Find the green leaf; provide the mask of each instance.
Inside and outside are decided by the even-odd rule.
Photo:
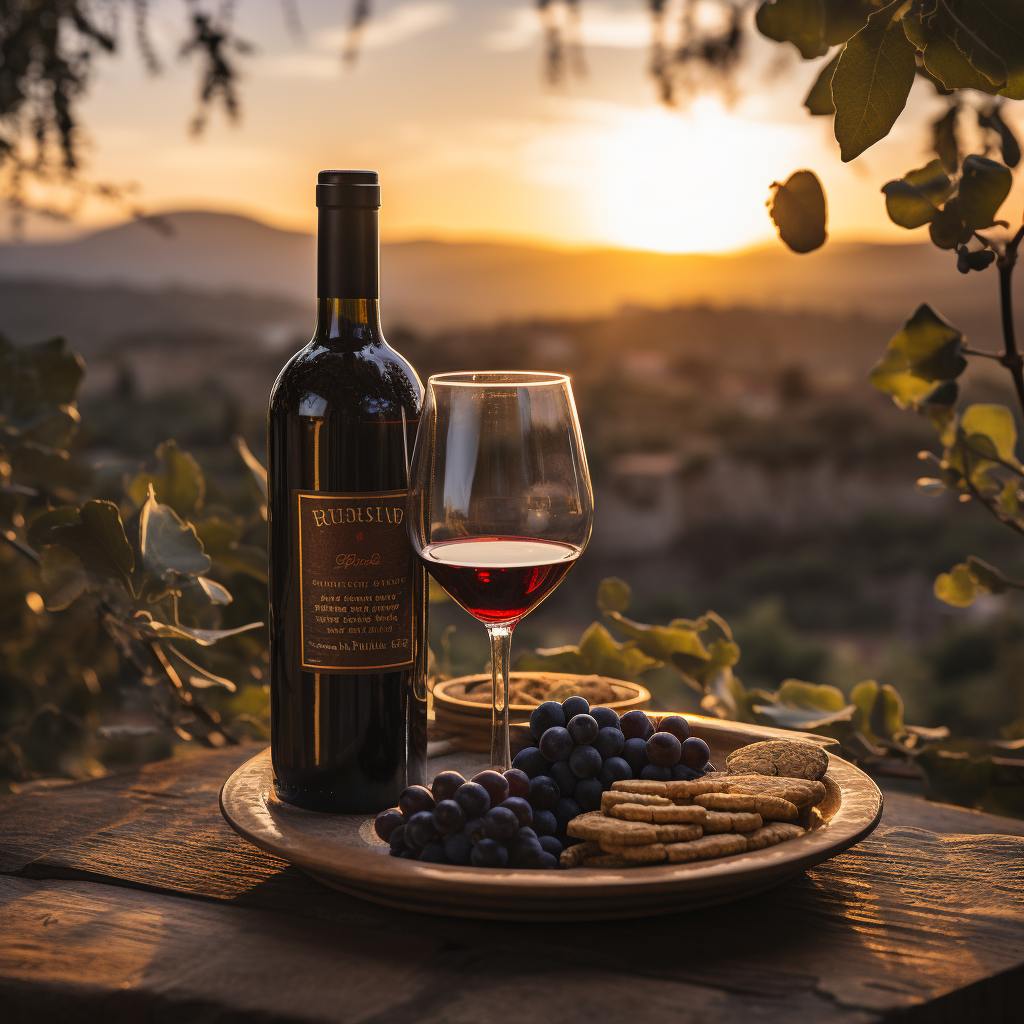
[[[922,53],[922,59],[925,69],[942,83],[946,89],[971,88],[993,93],[1006,83],[1006,69],[1002,60],[979,39],[959,26],[939,4],[934,13],[924,15],[920,9],[905,16],[903,22],[906,35]],[[972,51],[970,57],[964,48]]]
[[[1016,453],[1017,433],[1014,416],[1006,406],[980,403],[969,406],[962,414],[960,425],[969,442],[975,446],[978,442],[974,439],[980,435],[990,439],[996,455],[1004,461],[1017,465]]]
[[[958,197],[961,214],[969,227],[974,230],[991,226],[997,211],[1009,193],[1012,183],[1012,173],[1007,167],[997,162],[975,154],[966,157],[963,162],[963,172],[959,186]]]
[[[986,112],[978,111],[978,121],[979,127],[995,132],[998,136],[1003,163],[1010,168],[1016,167],[1021,158],[1021,151],[1020,146],[1012,130],[1002,118],[999,106],[994,105]]]
[[[778,701],[783,704],[815,711],[836,712],[846,710],[847,702],[840,689],[829,685],[818,685],[794,679],[787,679],[781,685],[776,694]]]
[[[956,44],[966,55],[974,67],[994,81],[999,77],[999,68],[992,63],[991,54],[995,55],[1005,67],[1006,83],[1000,90],[1000,94],[1015,99],[1024,99],[1024,7],[1019,0],[944,0],[959,25],[954,37]]]
[[[143,505],[140,521],[140,550],[145,571],[156,580],[172,585],[177,582],[179,577],[198,576],[208,571],[211,563],[192,526],[182,521],[171,507],[157,502],[153,486],[149,485],[148,500]]]
[[[608,576],[597,585],[597,607],[604,612],[624,612],[629,607],[629,603],[633,598],[633,592],[630,588],[629,584],[615,576]]]
[[[69,350],[64,338],[59,337],[48,341],[32,345],[25,352],[40,391],[54,405],[69,404],[75,401],[85,374],[85,363],[78,354]]]
[[[770,202],[770,214],[784,243],[792,250],[798,253],[807,253],[823,245],[827,237],[827,209],[825,195],[818,177],[811,170],[798,170],[791,175],[783,185],[774,181],[770,187],[776,191]]]
[[[840,145],[842,161],[849,162],[888,134],[905,105],[916,73],[915,46],[908,40],[897,14],[903,6],[902,0],[895,0],[871,16],[863,29],[851,38],[843,52],[832,81],[833,101],[836,107],[835,136]]]
[[[157,501],[172,508],[180,516],[186,519],[193,515],[201,505],[205,494],[205,480],[199,466],[191,454],[181,451],[172,439],[160,444],[156,450],[156,456],[162,464],[161,471],[155,474],[143,473],[136,477],[128,487],[128,493],[137,506],[141,507],[145,504],[150,486],[154,489]]]
[[[982,590],[978,585],[978,582],[966,564],[962,563],[953,567],[949,573],[942,573],[936,579],[934,585],[935,596],[941,601],[954,607],[969,607]]]
[[[1007,576],[995,567],[975,556],[969,556],[966,563],[972,576],[977,582],[979,586],[994,594],[1004,593],[1014,583]]]
[[[519,659],[519,668],[526,671],[541,671],[570,672],[584,675],[595,674],[614,678],[635,679],[643,672],[657,666],[659,662],[645,655],[631,642],[618,644],[602,624],[596,622],[591,624],[581,637],[579,645],[540,650]]]
[[[872,733],[885,740],[891,741],[902,732],[904,707],[900,696],[890,685],[886,684],[879,687],[869,715],[869,725]]]
[[[89,529],[113,561],[124,574],[130,574],[134,568],[134,552],[126,536],[118,507],[110,501],[92,500],[85,503],[79,513],[82,524]]]
[[[954,197],[945,203],[942,209],[932,220],[929,227],[929,233],[933,244],[942,249],[952,249],[969,242],[974,232],[963,215],[958,197]]]
[[[198,577],[196,580],[197,585],[202,588],[212,604],[225,605],[231,603],[233,599],[231,594],[221,585],[205,577]]]
[[[817,77],[804,102],[805,106],[811,115],[818,116],[832,115],[836,112],[832,97],[832,79],[842,53],[841,49],[836,55],[827,62]]]
[[[870,0],[823,0],[825,20],[824,39],[827,46],[845,42],[865,26],[871,14],[877,9],[877,5]]]
[[[54,532],[57,528],[81,523],[77,508],[66,506],[50,510],[37,517],[30,525],[27,532],[28,543],[40,552],[44,546],[58,542]]]
[[[932,148],[938,155],[945,170],[951,174],[956,173],[959,167],[959,147],[956,132],[956,124],[959,113],[959,105],[953,104],[944,116],[932,123]]]
[[[89,578],[81,561],[75,553],[61,545],[48,545],[42,549],[40,560],[40,572],[46,609],[56,611],[65,609],[88,588]]]
[[[877,743],[879,739],[870,729],[870,717],[879,687],[876,680],[865,680],[854,687],[850,694],[850,702],[856,706],[857,710],[854,720],[855,727],[863,733],[870,743]]]
[[[926,304],[922,304],[904,326],[890,341],[886,352],[870,371],[869,379],[876,388],[891,395],[901,407],[913,406],[934,390],[935,381],[954,380],[966,368],[967,362],[962,353],[963,334],[943,320]]]
[[[886,208],[889,218],[896,224],[906,229],[915,229],[933,220],[939,213],[938,208],[917,188],[904,179],[889,181],[880,189],[886,198]]]
[[[811,59],[822,55],[828,50],[824,40],[825,26],[825,13],[821,0],[768,0],[759,7],[756,16],[756,26],[763,35],[778,42],[791,42],[800,52],[804,59]]]

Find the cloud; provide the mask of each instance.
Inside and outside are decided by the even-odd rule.
[[[648,11],[640,9],[627,11],[614,9],[605,4],[591,4],[582,6],[580,32],[580,41],[587,48],[642,49],[650,45],[651,25]],[[499,52],[513,52],[526,49],[538,43],[543,36],[542,18],[535,7],[523,6],[508,12],[506,26],[489,34],[484,39],[486,48]]]
[[[396,6],[379,17],[374,17],[362,30],[359,46],[361,52],[385,49],[397,46],[453,20],[456,14],[452,4],[441,0],[416,0]],[[275,56],[259,62],[259,71],[267,77],[328,79],[337,77],[341,67],[341,56],[346,44],[349,32],[347,25],[335,25],[322,30],[313,37],[308,51]]]

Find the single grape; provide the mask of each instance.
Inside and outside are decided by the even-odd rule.
[[[572,717],[566,727],[576,746],[591,745],[596,738],[600,728],[596,720],[590,714],[582,714]]]
[[[510,797],[499,806],[507,808],[515,814],[520,828],[530,826],[533,819],[533,809],[527,800],[519,797]]]
[[[551,854],[556,857],[560,855],[563,849],[563,844],[552,836],[545,836],[540,839],[540,844],[544,851]]]
[[[656,732],[647,740],[646,749],[649,762],[654,765],[670,768],[679,762],[681,747],[680,741],[672,734],[667,732]]]
[[[602,706],[590,707],[589,714],[598,722],[599,728],[619,728],[619,716],[613,709]]]
[[[566,721],[570,721],[575,715],[582,714],[589,714],[590,708],[588,701],[581,696],[570,696],[563,701],[561,705]]]
[[[629,766],[634,778],[639,778],[642,769],[649,764],[646,747],[646,740],[638,737],[632,737],[625,740],[622,751],[621,756]]]
[[[576,745],[568,729],[561,727],[551,727],[543,735],[540,740],[539,749],[542,755],[551,762],[567,760]]]
[[[529,838],[534,839],[538,839],[537,833],[530,827],[521,827],[517,837],[524,839]]]
[[[671,769],[667,767],[657,766],[649,763],[640,773],[640,778],[644,780],[655,781],[671,781]]]
[[[530,780],[526,773],[518,769],[507,769],[503,774],[509,784],[509,797],[515,797],[526,798],[528,794]]]
[[[443,842],[445,853],[449,863],[456,864],[468,864],[471,850],[473,844],[471,837],[463,828],[460,832],[443,837]]]
[[[570,767],[567,761],[559,761],[551,766],[550,772],[550,776],[555,782],[562,796],[567,796],[571,795],[575,788],[577,780]]]
[[[423,811],[432,811],[435,805],[435,799],[429,790],[422,786],[416,785],[406,788],[401,794],[399,800],[399,808],[407,820],[417,813]]]
[[[632,738],[639,738],[645,741],[655,732],[654,727],[647,715],[643,711],[635,710],[623,715],[620,720],[620,728],[627,741]]]
[[[694,769],[702,769],[710,760],[710,749],[705,741],[696,737],[690,737],[681,744],[681,753],[680,762]]]
[[[427,844],[419,854],[418,860],[430,863],[447,863],[447,858],[443,844],[438,841],[432,841]]]
[[[484,818],[484,831],[486,838],[504,842],[513,837],[519,830],[519,818],[513,809],[503,806],[497,806],[488,811]]]
[[[564,797],[559,800],[554,809],[554,815],[557,825],[557,830],[555,834],[559,832],[564,832],[565,826],[574,818],[581,814],[582,810],[579,805],[573,798]]]
[[[578,779],[588,779],[595,778],[601,770],[603,762],[601,755],[596,749],[590,746],[579,746],[574,749],[569,759],[569,766]]]
[[[552,727],[565,725],[566,719],[562,706],[557,701],[547,701],[535,708],[530,715],[529,726],[535,741],[539,741],[544,732]]]
[[[405,837],[406,845],[411,849],[420,850],[438,834],[434,823],[432,811],[421,811],[413,815],[409,820],[406,826]]]
[[[549,810],[535,810],[532,828],[539,838],[548,835],[555,835],[557,831],[557,821],[554,814]]]
[[[528,747],[520,751],[513,760],[512,767],[522,771],[531,779],[539,775],[544,775],[549,771],[551,762],[544,756],[537,747]]]
[[[471,781],[483,787],[489,794],[491,807],[496,807],[509,797],[509,782],[502,774],[493,770],[485,770],[474,776]]]
[[[400,855],[405,846],[405,838],[406,824],[401,824],[391,831],[389,839],[390,850],[391,854],[396,856]]]
[[[603,789],[610,789],[614,782],[630,779],[634,776],[629,765],[622,757],[611,757],[604,761],[601,771],[597,777]]]
[[[530,786],[529,801],[534,810],[552,810],[560,796],[560,789],[550,776],[539,776],[531,780]]]
[[[436,802],[453,799],[456,790],[467,781],[461,774],[455,771],[445,771],[435,777],[431,786],[431,792]]]
[[[621,754],[625,740],[622,732],[616,727],[601,727],[592,745],[601,755],[605,759],[616,757]]]
[[[601,795],[604,789],[598,779],[583,779],[577,785],[572,796],[583,812],[597,810],[601,807]]]
[[[474,845],[471,852],[471,863],[478,867],[503,867],[507,865],[508,859],[508,852],[504,846],[492,839],[484,838]]]
[[[407,847],[400,852],[399,857],[407,859],[417,859],[419,851],[411,849]]]
[[[518,836],[506,844],[508,852],[508,863],[510,867],[521,868],[529,867],[534,860],[544,851],[537,837],[523,839]]]
[[[456,790],[455,799],[462,807],[466,814],[467,819],[481,818],[490,807],[490,796],[486,790],[478,784],[468,781]]]
[[[388,842],[394,829],[405,823],[405,819],[401,812],[398,808],[390,808],[390,809],[380,812],[375,819],[374,828],[377,835],[383,842]]]
[[[445,799],[438,803],[433,812],[433,819],[435,827],[439,833],[446,835],[460,831],[466,823],[466,813],[462,806],[454,799]]]
[[[550,852],[544,851],[536,861],[531,863],[531,867],[535,869],[545,870],[558,869],[558,858]]]
[[[673,781],[692,781],[700,776],[699,771],[690,768],[683,764],[677,764],[671,768]]]
[[[667,716],[661,720],[658,726],[658,731],[672,733],[682,744],[689,736],[689,726],[686,720],[680,716]]]

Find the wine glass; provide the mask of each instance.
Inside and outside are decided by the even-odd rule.
[[[516,624],[556,588],[586,546],[592,529],[593,495],[580,428],[569,378],[562,374],[521,372],[462,372],[430,376],[411,462],[408,525],[411,541],[432,576],[456,602],[486,626],[491,644],[493,710],[491,764],[498,772],[510,768],[508,697],[511,638]]]

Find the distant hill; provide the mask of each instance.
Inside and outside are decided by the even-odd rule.
[[[612,249],[560,250],[510,244],[419,241],[384,245],[382,252],[382,297],[387,320],[425,330],[536,318],[605,316],[625,305],[659,307],[702,304],[860,314],[897,321],[909,315],[920,301],[928,301],[949,318],[976,334],[995,329],[993,280],[958,275],[952,256],[926,244],[896,246],[830,242],[821,252],[796,257],[779,245],[728,255],[675,255]],[[315,277],[315,243],[312,235],[279,230],[245,217],[210,212],[178,212],[158,219],[171,230],[166,234],[144,221],[131,222],[64,243],[0,245],[0,281],[65,281],[83,286],[123,286],[146,289],[180,288],[209,293],[240,291],[312,307]]]

